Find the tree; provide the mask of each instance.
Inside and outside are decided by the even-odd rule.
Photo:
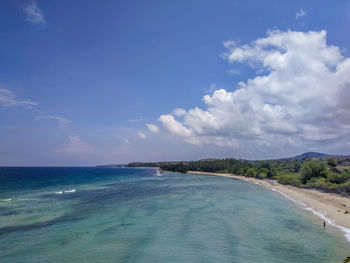
[[[299,161],[297,159],[294,163],[294,165],[293,169],[295,173],[299,172],[299,171],[301,167],[301,165]]]
[[[267,177],[269,170],[266,168],[259,168],[256,176],[257,177],[261,179],[263,179]]]
[[[257,172],[256,168],[249,168],[246,173],[246,177],[256,177],[257,173]]]
[[[271,167],[268,172],[267,177],[270,178],[275,178],[273,177],[277,176],[277,169],[275,167]]]
[[[337,165],[337,161],[335,159],[331,158],[327,159],[328,166],[329,165],[333,167],[336,167]]]
[[[316,160],[310,160],[305,163],[301,173],[301,180],[303,184],[306,184],[311,178],[315,178],[320,177],[326,178],[328,174],[328,171],[326,166],[323,162]]]

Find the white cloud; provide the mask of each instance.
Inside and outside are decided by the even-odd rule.
[[[165,115],[160,116],[159,121],[161,121],[163,125],[166,129],[172,133],[185,137],[189,137],[192,133],[192,131],[191,130],[184,127],[180,122],[176,121],[172,115],[167,114]]]
[[[206,105],[205,109],[195,107],[187,111],[183,117],[183,121],[176,120],[173,115],[169,114],[162,115],[159,119],[167,130],[172,133],[184,137],[185,142],[197,145],[203,145],[210,144],[238,148],[253,152],[260,147],[266,151],[283,147],[311,147],[324,146],[325,142],[344,146],[350,135],[350,59],[342,56],[339,47],[327,45],[326,40],[326,31],[314,32],[298,32],[290,31],[284,32],[276,30],[268,32],[266,37],[255,40],[249,44],[239,45],[232,42],[224,42],[229,51],[223,56],[232,64],[237,63],[245,63],[266,74],[257,76],[244,82],[239,82],[237,88],[233,91],[218,89],[211,94],[203,96],[203,100]]]
[[[0,105],[7,107],[19,106],[23,106],[27,108],[31,108],[34,106],[38,105],[40,103],[30,100],[22,100],[17,98],[15,94],[11,91],[5,88],[1,88],[1,85],[0,87]]]
[[[298,18],[302,17],[306,16],[306,11],[302,10],[304,9],[298,9],[300,10],[296,13],[295,18],[296,19],[300,19]]]
[[[140,132],[138,134],[139,138],[144,139],[148,138],[147,137],[144,133]]]
[[[83,141],[77,136],[68,136],[69,142],[61,149],[56,150],[56,152],[68,153],[77,154],[84,154],[93,153],[94,151],[93,147],[87,143]]]
[[[158,133],[159,131],[159,129],[157,125],[151,124],[146,124],[146,126],[150,131],[154,133]]]
[[[52,115],[45,115],[43,116],[39,116],[36,118],[41,119],[52,119],[58,121],[59,125],[62,127],[67,127],[72,121],[66,118],[58,116]]]
[[[33,1],[24,7],[23,9],[27,16],[27,20],[32,23],[38,24],[42,24],[46,23],[46,21],[42,11],[37,5],[35,1]]]
[[[186,115],[187,111],[185,109],[181,108],[177,108],[173,110],[173,114],[176,116],[180,117]]]

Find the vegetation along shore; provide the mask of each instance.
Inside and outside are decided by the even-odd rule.
[[[329,192],[339,194],[346,196],[350,196],[350,156],[330,156],[326,155],[319,157],[312,157],[321,155],[318,153],[305,153],[300,158],[296,157],[273,160],[251,161],[247,160],[230,158],[224,159],[207,159],[196,161],[173,162],[129,163],[126,167],[159,167],[163,170],[187,173],[189,171],[232,174],[249,178],[266,179],[274,180],[283,185],[291,185],[299,188],[310,189],[317,189],[325,192]]]

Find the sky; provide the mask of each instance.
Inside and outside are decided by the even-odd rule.
[[[332,154],[350,154],[350,1],[286,1],[182,0],[116,1],[2,0],[0,4],[0,166],[78,166],[147,161],[195,160],[205,158],[229,158],[266,159],[292,156],[308,151],[317,151]]]

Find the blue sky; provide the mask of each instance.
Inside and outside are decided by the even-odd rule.
[[[349,93],[347,61],[350,45],[350,1],[120,1],[0,1],[0,165],[89,165],[135,161],[186,160],[214,157],[229,157],[258,159],[288,156],[311,150],[332,153],[349,154],[350,146],[347,139],[350,131],[349,109],[345,99]],[[310,68],[308,61],[313,61],[315,66],[324,65],[328,70],[320,77]],[[285,68],[276,67],[270,56],[280,52],[277,60],[288,64]],[[296,69],[304,69],[308,77],[303,79]],[[269,76],[269,82],[258,82],[260,76]],[[259,39],[264,39],[268,46],[260,44]],[[283,53],[292,57],[285,62]],[[273,42],[275,38],[283,39],[281,43]],[[237,94],[239,89],[249,95]],[[325,55],[315,56],[314,51]],[[309,91],[299,98],[302,91]],[[325,76],[321,83],[316,82]]]

